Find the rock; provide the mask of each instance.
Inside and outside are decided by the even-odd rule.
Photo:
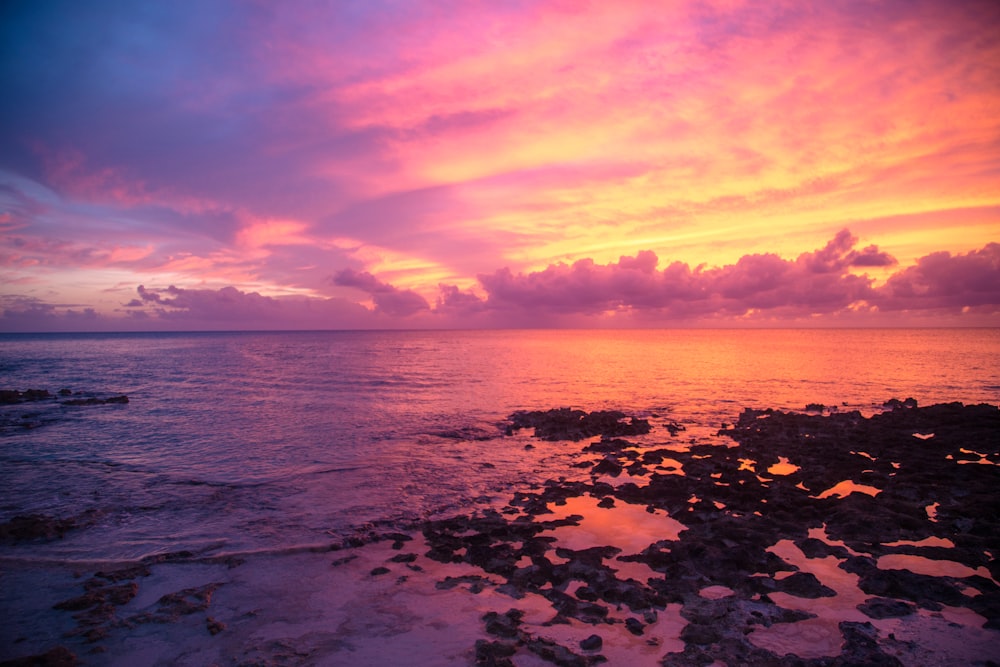
[[[581,656],[574,653],[567,648],[547,639],[538,637],[532,637],[525,642],[526,647],[547,662],[554,664],[560,667],[584,667],[606,661],[602,656]]]
[[[614,477],[619,476],[623,470],[623,466],[612,457],[606,457],[594,466],[591,472],[596,475],[608,475]]]
[[[97,510],[89,509],[74,517],[60,518],[40,514],[20,515],[14,517],[9,521],[0,525],[0,541],[17,542],[41,539],[49,540],[60,539],[71,530],[91,525],[96,521],[100,514]]]
[[[625,620],[625,627],[632,635],[641,636],[644,632],[644,624],[634,617],[630,617]]]
[[[388,559],[392,562],[401,563],[410,563],[414,562],[417,558],[417,554],[410,553],[406,554],[398,554]]]
[[[15,404],[23,402],[30,402],[44,400],[52,397],[48,390],[40,389],[28,389],[22,392],[17,390],[11,390],[5,389],[0,391],[0,404]]]
[[[601,649],[603,645],[603,640],[599,635],[593,634],[580,642],[581,649],[588,651],[596,651]]]
[[[898,600],[883,598],[869,598],[863,603],[858,605],[857,608],[869,617],[878,620],[888,618],[897,618],[914,614],[917,607],[913,604]]]
[[[72,667],[79,664],[77,656],[64,647],[58,646],[42,654],[3,661],[0,665],[4,667]]]
[[[481,639],[476,641],[475,648],[475,655],[476,665],[480,665],[488,667],[513,667],[514,663],[508,658],[516,653],[516,645],[498,641],[491,642],[486,640]]]
[[[633,417],[626,421],[626,414],[618,411],[596,411],[589,413],[568,408],[562,408],[545,411],[518,411],[509,416],[512,431],[530,427],[535,429],[535,436],[541,439],[550,441],[563,440],[577,441],[599,435],[608,438],[649,433],[651,427],[648,421]]]
[[[506,638],[513,638],[518,636],[518,629],[523,617],[523,612],[516,609],[510,609],[504,614],[499,614],[496,612],[489,612],[483,616],[487,633]]]
[[[128,397],[124,395],[120,395],[104,399],[93,397],[78,399],[72,399],[61,402],[63,406],[89,406],[111,404],[125,404],[129,403]]]
[[[836,595],[836,592],[822,584],[813,573],[801,572],[797,572],[782,579],[777,582],[777,590],[799,597],[813,599],[821,597],[832,597]]]
[[[719,641],[722,638],[720,632],[711,626],[703,624],[689,624],[681,631],[681,639],[687,643],[702,645],[712,644]]]
[[[370,576],[379,576],[390,572],[389,568],[382,566],[374,568],[369,572]]]
[[[874,667],[901,667],[903,663],[897,658],[883,652],[877,643],[878,631],[870,622],[861,623],[844,621],[838,625],[845,640],[841,655],[844,664],[873,666]]]

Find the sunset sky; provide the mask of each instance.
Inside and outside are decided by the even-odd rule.
[[[693,2],[423,2],[7,1],[0,13],[0,331],[585,326],[1000,326],[1000,3],[969,1]]]

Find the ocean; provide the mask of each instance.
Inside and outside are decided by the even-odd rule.
[[[591,410],[615,409],[653,421],[655,431],[645,438],[670,440],[656,425],[672,421],[686,428],[678,437],[689,443],[718,443],[717,430],[747,407],[803,411],[807,404],[823,404],[828,411],[877,412],[888,398],[914,398],[921,406],[939,402],[1000,403],[1000,331],[993,329],[805,330],[477,331],[160,333],[0,335],[0,389],[71,391],[65,398],[0,406],[0,524],[28,514],[71,520],[76,524],[60,538],[0,542],[0,579],[29,567],[100,568],[174,554],[203,559],[289,554],[315,549],[366,524],[400,525],[507,502],[515,490],[578,474],[558,443],[526,447],[528,434],[503,435],[502,421],[514,411],[570,407]],[[127,395],[128,403],[70,406],[64,400]],[[7,637],[0,658],[21,654],[10,644],[30,631],[22,625]],[[9,588],[2,604],[15,607]]]

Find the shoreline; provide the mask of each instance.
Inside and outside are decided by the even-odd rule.
[[[883,413],[746,411],[722,432],[724,444],[684,443],[681,426],[665,420],[647,437],[649,422],[620,413],[557,410],[510,415],[510,432],[532,428],[536,439],[578,449],[574,465],[584,480],[549,480],[535,488],[521,489],[492,509],[419,522],[408,532],[393,526],[371,526],[326,547],[296,549],[289,553],[203,558],[179,557],[101,572],[79,570],[47,594],[60,609],[38,609],[15,629],[3,664],[77,664],[121,664],[162,660],[184,664],[377,664],[380,658],[420,664],[587,665],[628,658],[682,665],[738,662],[794,665],[877,664],[944,664],[949,656],[984,665],[1000,656],[1000,515],[997,496],[1000,414],[996,406],[949,404],[922,407],[899,402]],[[295,592],[302,607],[268,610],[266,590]],[[51,624],[46,638],[28,638],[35,621]],[[58,644],[64,651],[41,659]]]

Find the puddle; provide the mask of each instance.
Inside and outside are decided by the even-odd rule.
[[[919,574],[934,576],[961,578],[978,575],[992,580],[989,570],[984,566],[975,569],[955,561],[934,559],[918,556],[898,554],[890,554],[878,558],[877,565],[881,570],[898,569],[904,569]]]
[[[768,473],[772,475],[788,475],[798,471],[800,467],[789,462],[789,460],[785,457],[779,456],[779,462],[770,466],[767,470]]]
[[[853,493],[863,493],[874,497],[882,491],[880,489],[868,485],[858,484],[850,480],[845,480],[832,487],[823,492],[815,498],[822,499],[832,497],[845,497]]]
[[[566,526],[543,532],[538,535],[554,537],[558,540],[557,546],[578,550],[599,546],[615,546],[622,549],[623,554],[637,554],[653,543],[662,540],[676,540],[686,526],[660,510],[650,513],[642,506],[617,501],[613,508],[598,507],[599,500],[590,496],[568,498],[565,505],[548,505],[554,514],[553,519],[563,519],[575,514],[584,517],[578,526]]]
[[[902,540],[884,544],[884,546],[892,547],[901,546],[935,547],[955,548],[954,544],[950,539],[933,536],[917,541]]]
[[[701,589],[698,594],[705,599],[716,600],[728,597],[734,594],[734,591],[730,588],[720,585],[713,585]]]

